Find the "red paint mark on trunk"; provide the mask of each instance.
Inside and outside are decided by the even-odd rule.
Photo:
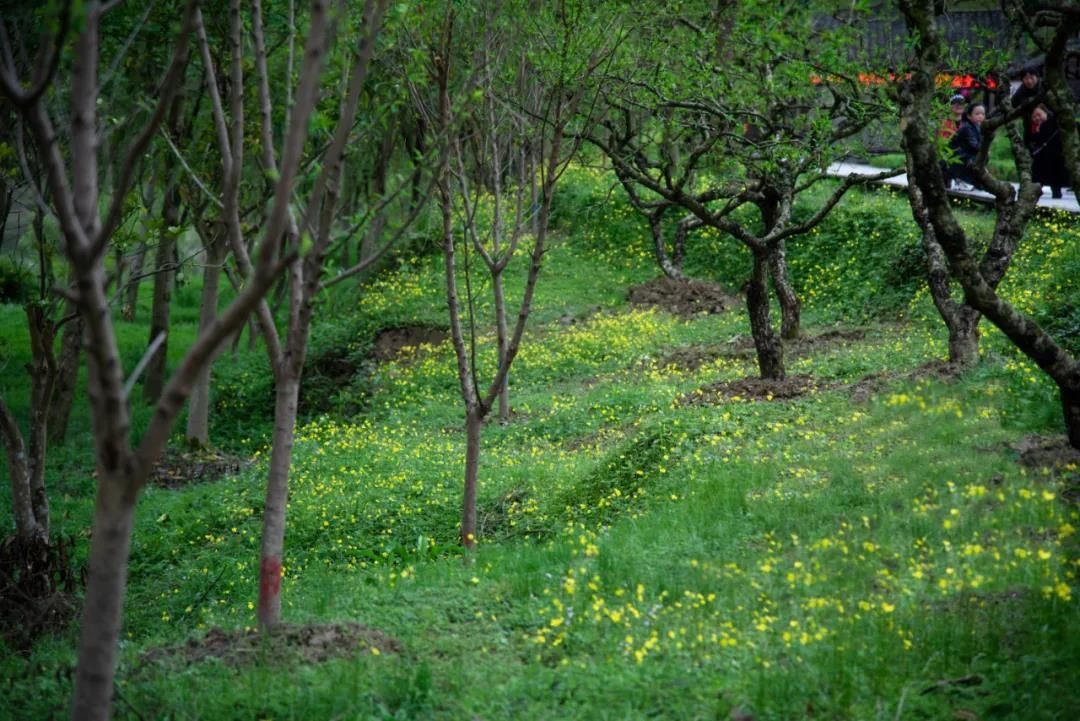
[[[263,606],[265,602],[279,595],[280,591],[282,566],[280,559],[272,557],[264,557],[261,562],[260,571],[260,606]]]

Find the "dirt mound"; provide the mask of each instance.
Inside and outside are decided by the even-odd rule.
[[[910,371],[903,373],[880,372],[870,374],[852,383],[840,387],[846,389],[854,402],[864,403],[883,389],[891,382],[898,379],[918,380],[925,379],[931,379],[949,382],[956,379],[959,374],[963,371],[963,367],[940,360],[934,360],[921,365]]]
[[[731,358],[736,357],[749,357],[743,349],[735,349],[733,345],[726,346],[722,345],[694,345],[677,348],[660,359],[658,365],[663,368],[672,366],[682,370],[692,372],[721,357]]]
[[[421,345],[438,345],[449,337],[447,330],[441,328],[425,326],[400,326],[381,330],[375,340],[371,353],[371,357],[380,362],[384,362],[397,359],[405,348],[414,348]]]
[[[823,351],[838,346],[846,347],[852,343],[864,340],[866,336],[866,331],[859,329],[849,330],[832,330],[812,336],[802,335],[794,339],[785,342],[785,350],[795,355],[806,355],[810,353]]]
[[[1074,504],[1080,503],[1080,450],[1072,447],[1065,436],[1047,437],[1032,434],[1009,447],[1018,454],[1018,460],[1021,465],[1034,471],[1037,475],[1063,481],[1062,497],[1067,501]]]
[[[719,285],[695,279],[677,281],[665,276],[631,288],[629,292],[629,300],[631,304],[646,307],[655,307],[673,314],[688,317],[703,313],[720,313],[738,304],[738,299],[723,290]]]
[[[172,448],[167,448],[161,459],[150,474],[149,483],[156,486],[166,488],[179,488],[193,484],[215,481],[227,476],[236,475],[250,464],[250,460],[211,449],[197,449],[189,451],[183,451]]]
[[[306,625],[284,624],[270,634],[260,634],[256,629],[240,629],[226,630],[214,627],[201,639],[192,639],[181,645],[151,649],[140,655],[140,668],[157,663],[173,663],[188,666],[213,658],[230,667],[240,667],[260,661],[272,663],[286,663],[292,661],[307,663],[320,663],[331,659],[348,657],[361,653],[401,653],[403,647],[400,641],[378,630],[353,622]]]
[[[731,400],[776,401],[787,400],[815,392],[823,387],[813,377],[806,375],[788,376],[782,380],[772,380],[750,377],[707,385],[679,399],[681,405],[710,405]]]
[[[0,635],[8,645],[17,650],[27,650],[36,638],[43,633],[64,628],[74,616],[76,611],[75,594],[77,583],[82,581],[82,574],[76,572],[71,559],[74,546],[74,538],[63,538],[48,542],[38,539],[27,540],[12,535],[0,543]]]

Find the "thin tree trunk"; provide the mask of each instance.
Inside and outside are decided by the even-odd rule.
[[[29,486],[34,517],[45,538],[49,536],[50,528],[48,500],[44,482],[47,447],[47,430],[48,414],[55,386],[57,372],[54,347],[55,327],[52,320],[40,305],[28,305],[25,309],[29,326],[32,352],[31,379],[31,395],[28,452]]]
[[[64,444],[78,381],[78,376],[83,338],[83,323],[76,306],[70,300],[64,303],[64,317],[73,317],[64,326],[61,339],[53,401],[50,406],[47,425],[49,440],[55,444]]]
[[[801,320],[801,304],[792,284],[788,265],[786,261],[786,243],[782,239],[771,250],[769,258],[770,273],[774,290],[780,304],[782,317],[781,328],[781,337],[786,340],[791,340],[799,337]]]
[[[271,442],[271,452],[264,506],[260,569],[259,595],[257,615],[259,628],[272,631],[281,621],[281,602],[280,598],[288,484],[288,480],[294,442],[294,431],[298,408],[299,376],[283,368],[276,384],[274,425]]]
[[[492,274],[492,288],[496,321],[496,337],[499,367],[506,365],[509,340],[509,335],[505,297],[502,274],[502,270],[495,270]],[[510,422],[509,375],[507,374],[504,378],[498,393],[499,411],[499,421],[504,425]]]
[[[130,261],[131,278],[125,290],[125,298],[122,310],[122,319],[129,322],[134,321],[136,315],[139,291],[141,285],[140,276],[141,276],[146,254],[146,242],[139,242],[136,251]],[[145,223],[144,228],[144,238],[145,236]]]
[[[479,406],[473,406],[466,412],[466,443],[465,476],[463,491],[461,539],[462,545],[470,551],[475,550],[477,537],[477,486],[483,414]]]
[[[679,281],[685,281],[686,277],[679,264],[675,263],[669,256],[666,249],[663,227],[663,219],[667,208],[661,208],[647,214],[654,247],[654,252],[658,265],[667,277]]]
[[[760,375],[762,379],[781,380],[785,378],[785,372],[782,342],[771,326],[768,287],[768,271],[769,259],[767,250],[754,250],[753,255],[753,264],[752,273],[747,288],[747,304],[753,338],[757,355]]]
[[[186,429],[186,439],[189,445],[197,447],[207,447],[209,443],[209,418],[212,369],[217,353],[202,369],[195,380],[189,400],[189,408]],[[203,284],[201,298],[199,326],[200,333],[205,331],[216,319],[222,263],[226,244],[224,238],[216,234],[208,239],[205,246],[206,251],[203,269]]]
[[[79,641],[72,718],[78,720],[107,721],[113,690],[113,676],[116,663],[117,640],[120,636],[122,611],[126,587],[127,568],[134,511],[135,495],[125,492],[128,480],[108,473],[98,466],[98,485],[88,565],[89,576],[93,581],[88,584],[82,612],[82,629]]]
[[[144,401],[148,403],[157,402],[165,383],[170,309],[173,286],[174,272],[172,268],[176,235],[174,228],[178,225],[180,208],[174,180],[165,191],[162,216],[164,227],[160,232],[155,257],[155,269],[153,299],[148,345],[161,333],[166,333],[166,338],[152,357],[146,369],[143,390]]]
[[[17,422],[4,400],[0,396],[0,434],[2,434],[7,458],[7,469],[12,495],[12,509],[17,535],[25,539],[36,538],[42,534],[42,530],[36,521],[31,499],[30,474],[25,443]]]

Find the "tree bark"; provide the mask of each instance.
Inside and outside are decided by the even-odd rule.
[[[153,342],[160,333],[166,333],[166,339],[154,354],[146,369],[143,390],[144,402],[155,403],[160,395],[165,383],[170,309],[174,277],[174,250],[176,239],[176,228],[180,221],[180,203],[175,179],[165,189],[162,216],[164,226],[159,236],[155,257],[155,270],[153,296],[148,344]]]
[[[463,547],[470,551],[475,550],[477,538],[477,486],[483,413],[477,405],[466,411],[466,445],[465,474],[463,490],[461,540]]]
[[[294,432],[298,406],[299,375],[285,370],[276,382],[274,425],[271,442],[271,456],[269,465],[263,517],[258,608],[257,615],[259,628],[272,631],[280,622],[281,614],[281,602],[280,598],[287,498],[288,494],[288,480],[294,442]]]
[[[685,281],[686,277],[682,270],[681,265],[673,260],[667,253],[663,227],[663,219],[666,213],[666,207],[662,207],[656,210],[649,212],[647,216],[652,237],[655,257],[660,268],[665,275],[673,280],[680,281]],[[676,248],[680,247],[677,242]]]
[[[226,246],[225,239],[216,233],[205,241],[205,258],[203,268],[203,284],[201,296],[199,327],[200,333],[210,327],[216,319],[221,275]],[[195,381],[189,401],[189,407],[186,428],[186,439],[189,445],[197,447],[207,447],[209,443],[209,415],[211,395],[211,380],[213,364],[217,356],[216,352],[211,360],[202,368]]]
[[[769,259],[770,273],[774,290],[779,302],[781,310],[781,339],[792,340],[799,337],[801,320],[801,304],[790,278],[789,268],[786,259],[786,244],[784,240],[780,240],[770,250]]]
[[[2,434],[7,458],[7,469],[12,495],[12,509],[17,535],[25,539],[32,539],[41,535],[42,531],[35,518],[31,499],[30,474],[25,443],[17,422],[4,400],[0,396],[0,434]]]
[[[771,326],[768,283],[769,250],[754,250],[753,255],[753,264],[751,276],[747,288],[747,303],[752,335],[754,341],[761,379],[780,380],[785,378],[785,371],[782,342]]]
[[[121,315],[124,320],[130,322],[135,320],[138,300],[139,291],[141,284],[140,277],[142,273],[146,252],[146,242],[140,242],[130,262],[131,277],[125,289],[125,297]]]
[[[50,406],[47,424],[49,440],[55,444],[64,444],[78,381],[78,376],[83,338],[83,324],[76,305],[69,300],[64,303],[64,318],[71,318],[64,326],[61,338],[53,400]]]
[[[947,260],[943,250],[937,240],[918,185],[912,181],[907,188],[913,216],[922,233],[922,246],[926,255],[928,286],[932,300],[948,331],[949,362],[963,368],[977,364],[979,357],[979,341],[978,324],[981,317],[978,311],[952,298]],[[909,155],[908,166],[913,165]]]
[[[1080,379],[1074,379],[1072,387],[1062,385],[1060,392],[1067,434],[1070,445],[1074,448],[1080,449]]]
[[[29,428],[28,459],[29,483],[33,513],[36,521],[46,539],[50,533],[49,507],[45,484],[45,462],[47,450],[47,425],[49,408],[51,404],[56,381],[55,336],[55,325],[42,306],[32,304],[25,307],[30,333],[32,353],[31,378],[31,398]]]
[[[98,485],[88,566],[89,576],[93,581],[88,584],[82,612],[82,628],[79,641],[72,718],[78,720],[107,721],[113,690],[113,676],[116,663],[117,640],[120,636],[122,610],[126,587],[127,568],[134,511],[135,495],[127,492],[127,480],[98,466]]]
[[[492,288],[496,321],[496,339],[498,354],[497,358],[500,367],[506,364],[509,341],[509,333],[502,270],[498,269],[492,273]],[[503,379],[498,392],[498,415],[501,424],[506,425],[510,420],[509,379],[508,373]]]

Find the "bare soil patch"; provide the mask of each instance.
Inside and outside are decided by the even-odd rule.
[[[270,634],[261,634],[255,629],[224,630],[215,626],[201,639],[192,639],[181,645],[151,649],[140,655],[140,668],[157,663],[166,663],[192,666],[208,659],[218,659],[228,667],[241,667],[260,661],[271,663],[286,663],[290,662],[315,663],[372,652],[400,654],[404,648],[400,641],[379,630],[352,622],[304,625],[284,624]]]
[[[756,352],[753,337],[740,335],[725,343],[692,345],[674,349],[660,360],[661,367],[674,366],[687,371],[694,371],[718,358],[749,360],[756,358]],[[866,334],[864,330],[834,330],[812,336],[803,335],[795,339],[784,341],[785,355],[789,357],[796,357],[826,350],[838,346],[847,346],[864,339]]]
[[[708,345],[694,345],[677,348],[660,359],[658,364],[662,368],[673,366],[682,370],[693,372],[705,365],[719,358],[750,357],[753,353],[747,353],[743,350],[734,348],[734,344],[710,344]]]
[[[717,403],[735,399],[758,401],[784,401],[815,392],[823,388],[817,379],[807,375],[796,375],[780,380],[773,380],[750,377],[707,385],[679,399],[680,405],[712,405]]]
[[[870,374],[846,386],[854,402],[865,403],[873,396],[877,394],[891,382],[898,379],[918,380],[925,379],[933,379],[951,383],[963,371],[962,367],[940,360],[935,360],[921,365],[910,371],[902,373],[879,372]]]
[[[703,313],[720,313],[739,304],[739,299],[725,291],[722,287],[714,283],[693,279],[678,281],[664,276],[629,289],[629,300],[632,305],[657,308],[679,316],[688,317]]]
[[[1037,470],[1048,470],[1052,473],[1057,474],[1080,467],[1080,451],[1072,447],[1065,436],[1055,437],[1046,437],[1038,435],[1033,435],[1025,438],[1011,447],[1019,454],[1019,461],[1025,467]]]
[[[0,635],[8,645],[17,650],[28,650],[36,638],[44,633],[62,629],[74,618],[77,606],[75,596],[77,586],[83,583],[82,573],[76,571],[72,559],[74,544],[74,538],[61,538],[48,542],[39,539],[27,540],[12,535],[0,542]]]
[[[216,481],[227,476],[235,475],[251,464],[249,459],[212,449],[199,449],[184,451],[168,447],[151,474],[149,481],[153,485],[164,488],[181,488],[193,484]]]
[[[400,326],[379,331],[370,354],[373,359],[380,362],[395,360],[400,356],[405,349],[417,347],[421,345],[438,345],[449,337],[447,331],[442,328],[426,326]]]
[[[1014,444],[1010,448],[1018,454],[1018,462],[1023,466],[1032,470],[1039,476],[1053,480],[1063,480],[1061,496],[1070,504],[1080,504],[1080,451],[1072,447],[1065,436],[1048,437],[1037,435],[1031,435]]]
[[[785,350],[795,355],[804,355],[829,349],[839,346],[846,347],[856,342],[866,339],[866,331],[859,329],[851,329],[849,330],[831,330],[815,335],[801,335],[797,338],[785,341]]]

